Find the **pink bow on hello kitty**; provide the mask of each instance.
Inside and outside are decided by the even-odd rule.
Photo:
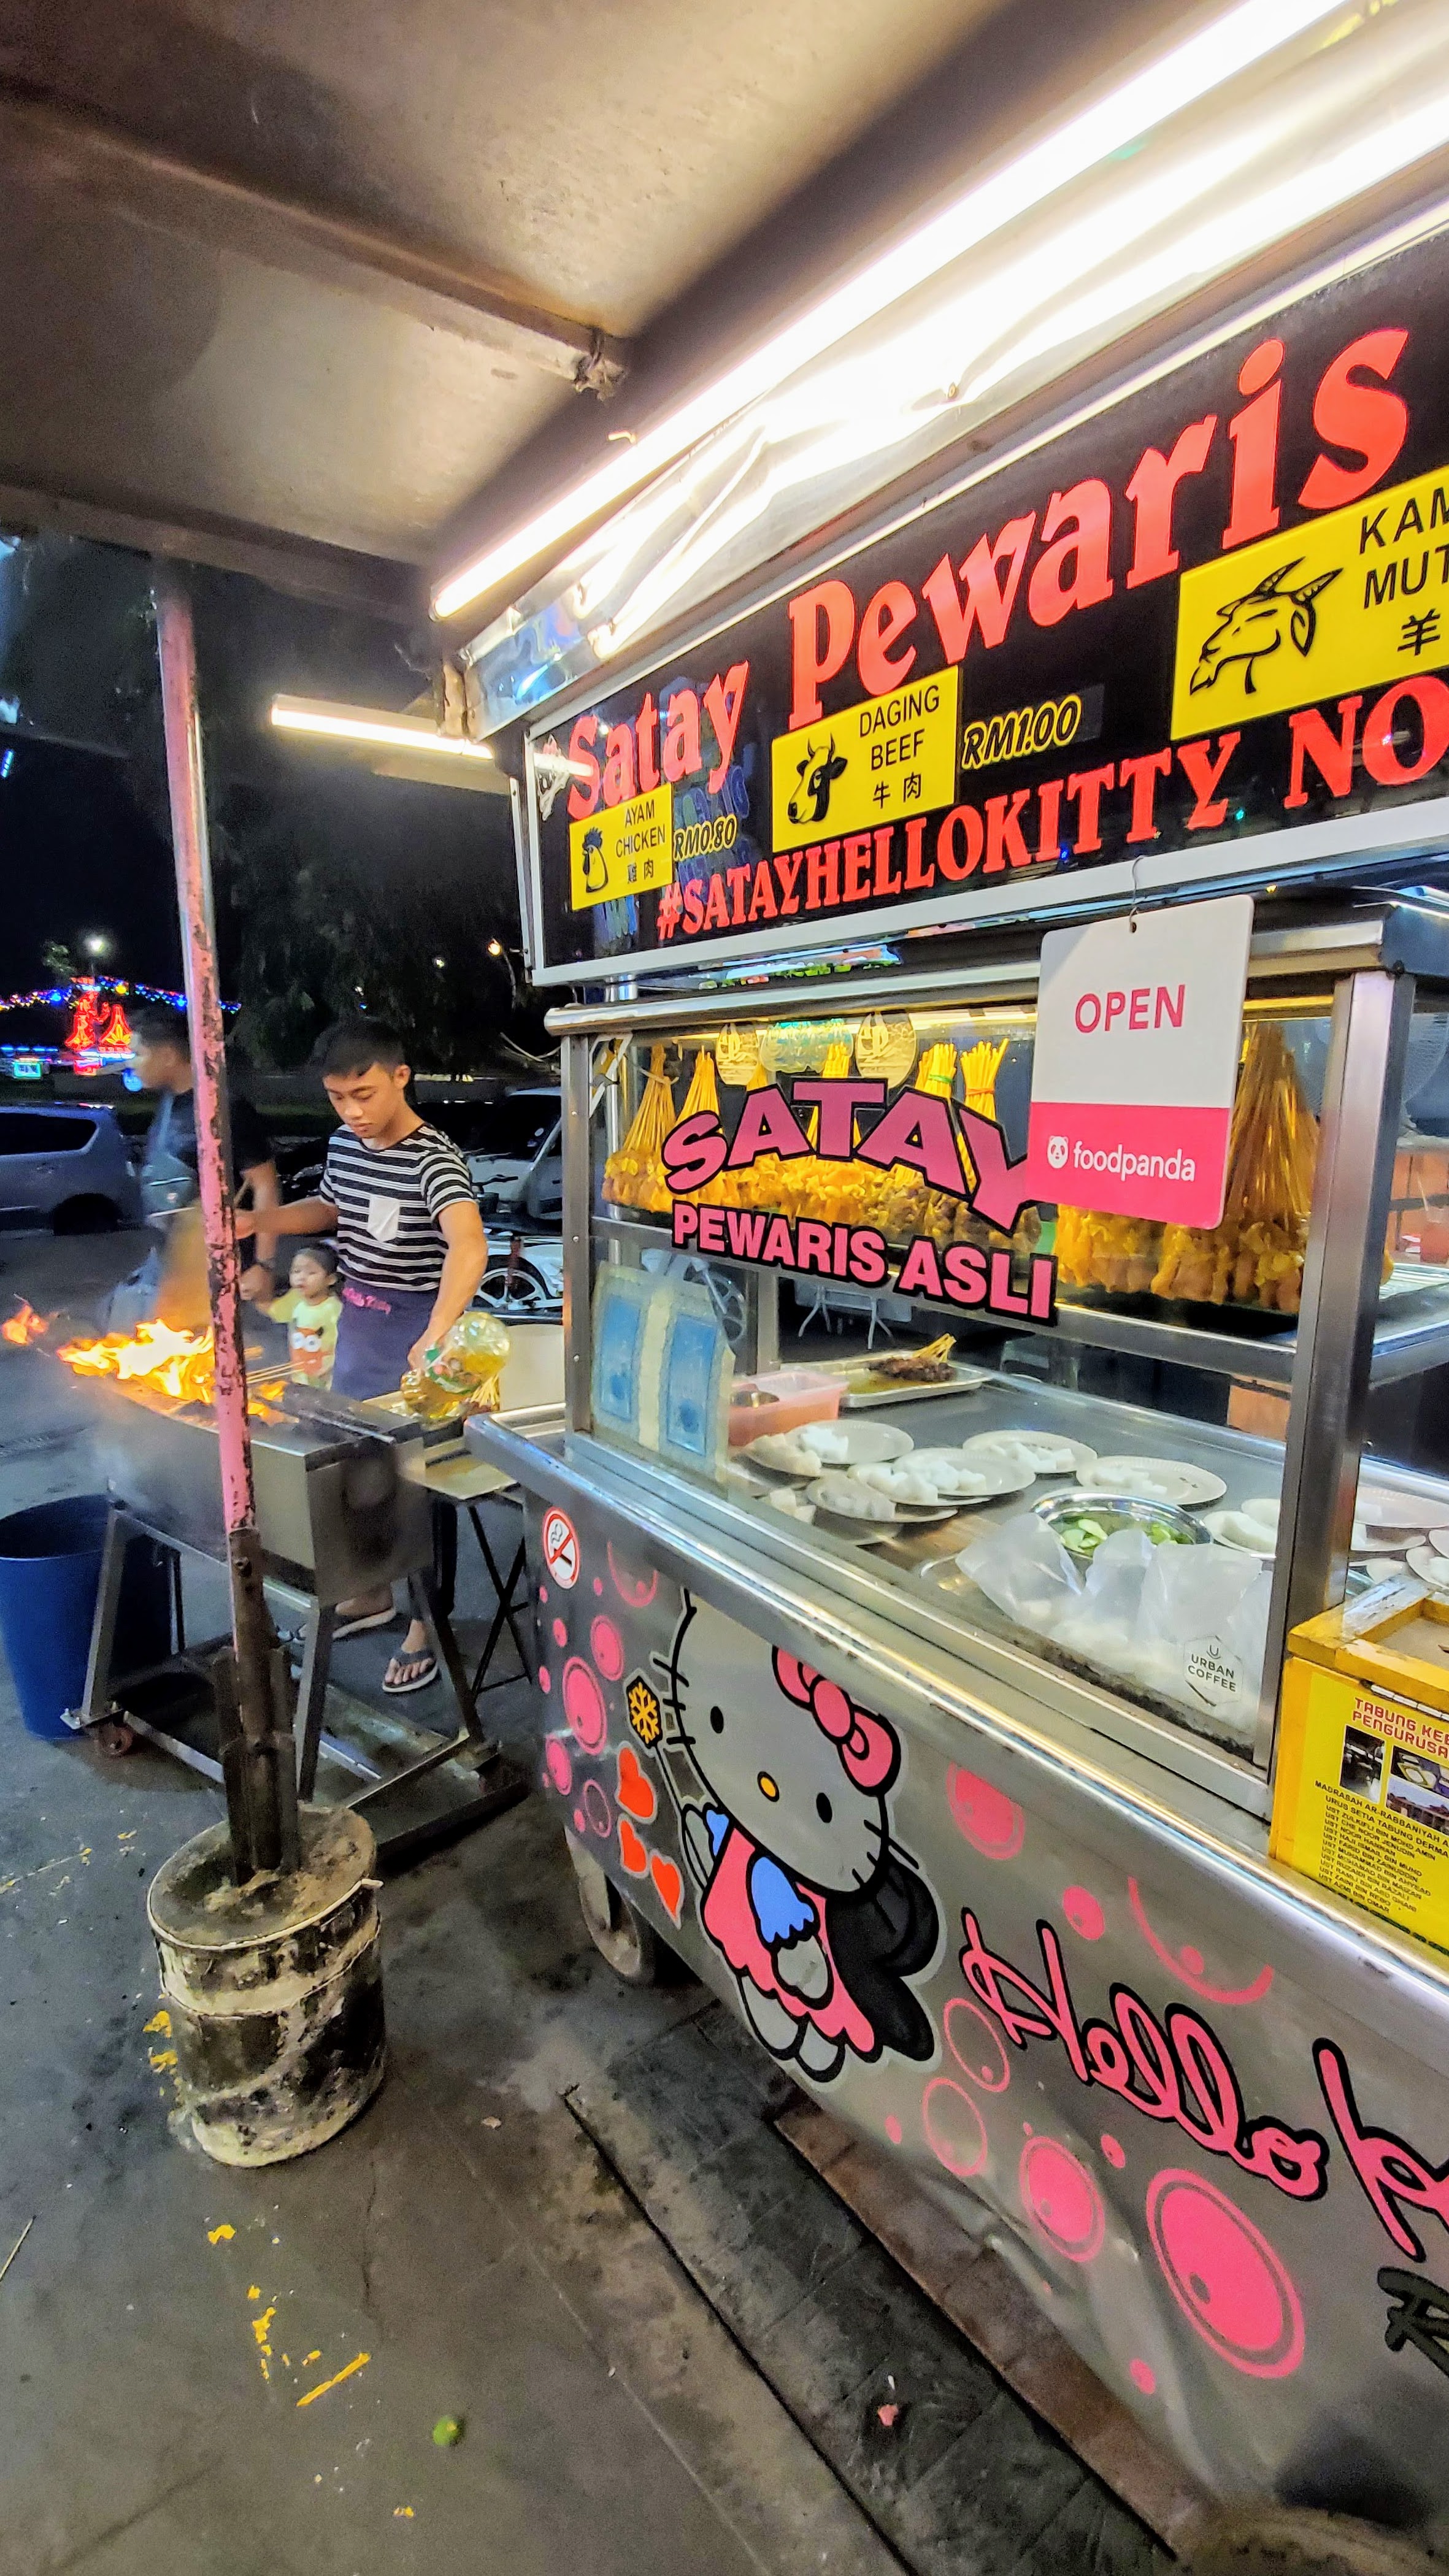
[[[857,1707],[840,1686],[801,1664],[796,1657],[776,1648],[773,1658],[776,1680],[788,1699],[809,1708],[816,1722],[839,1747],[843,1765],[856,1785],[869,1790],[882,1788],[893,1774],[897,1748],[891,1731],[881,1719]]]

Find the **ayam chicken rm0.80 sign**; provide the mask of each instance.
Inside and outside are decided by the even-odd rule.
[[[1079,901],[1085,871],[1102,897],[1197,883],[1313,874],[1440,846],[1449,823],[1449,408],[1439,353],[1449,332],[1449,269],[1430,240],[1365,263],[1002,466],[982,472],[868,544],[795,578],[764,606],[538,728],[530,744],[532,923],[543,983],[772,954]]]

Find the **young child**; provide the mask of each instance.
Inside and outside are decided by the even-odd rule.
[[[290,1289],[265,1309],[273,1320],[287,1323],[290,1362],[297,1377],[323,1389],[331,1384],[341,1306],[337,1288],[337,1256],[330,1244],[308,1244],[296,1252],[290,1265]]]

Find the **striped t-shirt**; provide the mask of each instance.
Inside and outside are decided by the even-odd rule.
[[[437,1220],[447,1205],[474,1201],[476,1194],[463,1157],[448,1139],[428,1124],[420,1124],[397,1144],[382,1148],[367,1146],[344,1126],[329,1141],[319,1195],[337,1208],[339,1265],[343,1278],[398,1291],[436,1292],[446,1257],[446,1242]]]

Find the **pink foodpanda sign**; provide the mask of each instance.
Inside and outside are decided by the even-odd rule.
[[[1043,1200],[1208,1230],[1221,1219],[1253,910],[1251,897],[1236,896],[1112,919],[1050,934],[1043,942],[1028,1149],[1032,1191]]]

